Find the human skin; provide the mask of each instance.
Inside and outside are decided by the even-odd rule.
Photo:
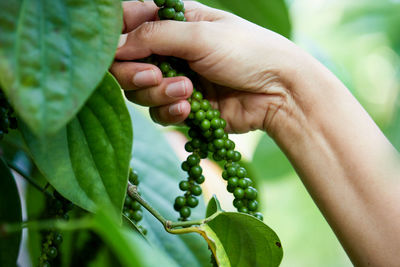
[[[126,42],[117,51],[111,70],[126,91],[126,96],[132,101],[149,107],[153,120],[164,125],[181,123],[190,113],[190,105],[185,99],[189,97],[193,88],[191,81],[184,77],[163,78],[160,70],[155,66],[131,61],[154,54],[179,57],[187,60],[191,68],[203,77],[199,88],[213,106],[221,111],[221,115],[227,122],[227,131],[235,133],[242,133],[257,129],[265,131],[273,138],[292,163],[310,194],[337,236],[355,266],[400,266],[400,164],[399,155],[368,114],[340,81],[320,63],[284,37],[246,21],[229,13],[209,8],[194,2],[185,2],[187,22],[157,21],[156,8],[153,3],[124,2],[124,33],[129,33]]]

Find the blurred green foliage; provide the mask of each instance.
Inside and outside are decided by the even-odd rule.
[[[254,0],[250,1],[234,0],[198,0],[202,3],[212,7],[221,9],[232,12],[241,17],[252,22],[276,32],[290,39],[292,28],[288,10],[284,0]]]

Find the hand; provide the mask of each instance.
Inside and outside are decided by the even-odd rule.
[[[227,131],[239,133],[257,129],[268,130],[277,113],[285,109],[290,94],[288,86],[292,81],[291,70],[295,69],[296,61],[303,54],[298,52],[298,48],[285,38],[268,30],[253,24],[229,13],[210,8],[195,2],[185,2],[187,22],[165,21],[157,21],[157,7],[152,3],[124,2],[124,33],[129,33],[125,44],[116,51],[116,62],[112,65],[111,70],[126,91],[127,98],[141,105],[149,106],[153,119],[162,124],[181,123],[190,113],[190,105],[185,99],[189,97],[194,86],[186,77],[163,78],[160,70],[154,65],[132,62],[131,60],[140,59],[153,54],[178,57],[187,60],[190,67],[202,77],[199,88],[214,107],[221,111],[221,115],[227,122]]]

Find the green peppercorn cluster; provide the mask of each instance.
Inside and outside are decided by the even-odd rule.
[[[170,19],[171,20],[182,21],[186,21],[184,14],[185,10],[184,8],[184,4],[182,0],[154,0],[154,3],[160,8],[158,11],[158,15],[161,21],[162,20],[166,20]]]
[[[3,137],[5,133],[6,135],[9,131],[9,129],[16,129],[17,127],[17,120],[15,116],[13,108],[12,108],[7,99],[4,93],[0,87],[0,141]]]
[[[136,225],[142,220],[143,216],[141,204],[137,201],[132,199],[128,194],[125,199],[125,201],[123,209],[124,215],[134,222]],[[129,181],[134,185],[138,186],[139,184],[139,179],[137,171],[130,169],[129,177]],[[138,226],[139,230],[145,235],[147,234],[147,229],[142,226]]]
[[[63,238],[61,234],[54,230],[50,230],[42,232],[42,249],[41,254],[39,258],[39,267],[49,267],[53,265],[55,266],[59,264],[56,261],[60,245],[62,244]],[[54,197],[46,201],[46,212],[45,216],[47,219],[54,218],[65,220],[69,220],[68,212],[73,208],[73,204],[69,201],[64,198],[55,190],[53,194]]]
[[[209,101],[203,98],[202,93],[194,89],[193,93],[188,100],[191,106],[191,111],[186,121],[187,126],[189,126],[188,134],[191,139],[185,144],[185,150],[191,154],[187,158],[182,164],[182,169],[187,172],[188,177],[179,183],[179,188],[186,193],[182,196],[178,196],[175,200],[174,205],[174,209],[180,213],[180,220],[187,220],[191,213],[191,209],[197,206],[199,202],[197,198],[203,192],[200,186],[205,179],[199,164],[200,160],[210,156],[216,161],[220,161],[225,162],[222,177],[228,182],[227,191],[233,194],[235,198],[233,204],[239,212],[250,214],[263,221],[263,215],[258,212],[257,191],[253,186],[253,182],[247,175],[247,170],[238,163],[241,159],[241,154],[235,150],[235,143],[230,139],[225,131],[226,123],[217,109],[213,109]],[[148,57],[147,62],[155,64],[159,67],[165,77],[185,76],[183,72],[177,72],[174,63],[183,65],[180,61],[174,58],[167,58],[160,60],[153,57]],[[158,13],[161,19],[175,19],[171,12],[177,12],[176,7],[178,6],[178,12],[184,13],[183,1],[179,0],[154,0],[157,6],[161,7]],[[184,72],[188,71],[187,67]]]

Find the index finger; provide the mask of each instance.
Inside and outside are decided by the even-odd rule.
[[[157,19],[157,15],[158,7],[151,1],[146,2],[132,1],[126,1],[122,3],[123,7],[123,29],[122,33],[129,33],[143,23],[149,21],[153,21]]]
[[[154,21],[158,19],[158,13],[157,15],[158,8],[153,1],[140,2],[136,1],[124,1],[123,4],[123,33],[128,33],[132,31],[138,27],[142,23],[150,21]],[[219,10],[211,8],[197,2],[193,1],[184,1],[185,7],[185,16],[188,21],[214,21],[219,19],[223,17],[225,13]]]

